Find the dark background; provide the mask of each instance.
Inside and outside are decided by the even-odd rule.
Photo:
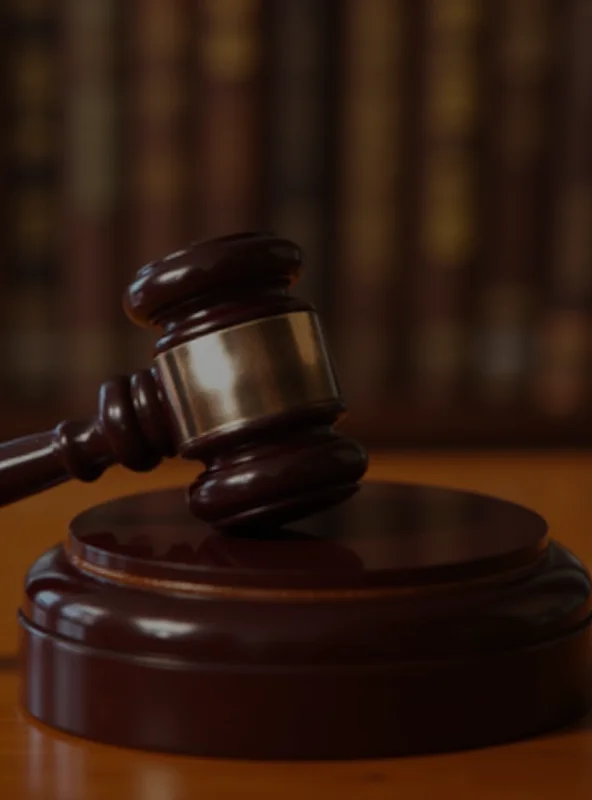
[[[351,410],[348,427],[376,447],[471,446],[583,446],[592,444],[591,364],[592,208],[592,3],[587,0],[150,0],[4,0],[2,49],[2,159],[0,435],[6,438],[95,411],[98,384],[113,373],[133,371],[148,364],[154,336],[128,323],[121,309],[121,293],[141,265],[202,238],[243,230],[270,229],[296,240],[307,254],[307,273],[300,289],[321,311]]]

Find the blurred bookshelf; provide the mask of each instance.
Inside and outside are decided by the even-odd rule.
[[[592,4],[586,0],[212,0],[61,0],[8,0],[3,4],[2,81],[3,128],[0,140],[3,173],[0,293],[3,365],[0,375],[0,437],[4,439],[54,426],[60,419],[94,414],[98,385],[110,375],[138,370],[150,362],[153,335],[136,329],[120,310],[123,289],[143,264],[186,246],[191,241],[242,230],[273,230],[300,243],[306,255],[306,272],[298,291],[314,303],[322,316],[350,412],[344,426],[372,447],[582,447],[592,445],[592,54]]]

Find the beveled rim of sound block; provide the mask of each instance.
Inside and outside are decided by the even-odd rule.
[[[175,590],[219,593],[226,589],[233,594],[257,591],[369,592],[374,594],[439,583],[486,579],[532,567],[547,547],[548,529],[544,519],[529,509],[494,497],[447,488],[368,481],[346,502],[286,528],[260,531],[258,538],[243,538],[218,532],[191,516],[183,489],[170,489],[120,498],[87,510],[72,520],[67,541],[67,556],[76,567],[106,579],[152,589]]]

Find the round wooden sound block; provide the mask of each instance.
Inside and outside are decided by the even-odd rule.
[[[255,539],[218,533],[190,516],[182,489],[128,496],[91,509],[73,519],[67,542],[48,551],[30,568],[20,617],[22,636],[22,702],[34,717],[66,732],[117,745],[218,757],[293,759],[383,757],[475,747],[530,736],[568,722],[587,711],[591,700],[590,577],[580,561],[548,536],[545,521],[530,510],[494,498],[457,491],[409,485],[367,483],[347,502],[280,531],[260,529]]]

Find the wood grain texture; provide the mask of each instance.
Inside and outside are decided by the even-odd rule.
[[[62,539],[73,514],[117,495],[153,488],[186,484],[195,473],[195,465],[173,462],[149,475],[133,474],[116,467],[95,484],[71,483],[0,511],[6,548],[0,571],[0,796],[14,798],[72,799],[163,798],[270,798],[359,798],[375,800],[397,797],[413,800],[432,796],[488,800],[504,796],[510,800],[570,798],[588,798],[592,790],[592,717],[565,731],[522,743],[445,756],[384,761],[303,764],[227,762],[161,756],[84,743],[30,722],[17,705],[17,677],[11,665],[17,645],[16,609],[20,600],[24,572],[42,550]],[[530,506],[547,518],[553,535],[591,565],[592,553],[592,454],[503,454],[410,454],[399,456],[377,453],[372,454],[368,477],[421,482],[484,491]]]

